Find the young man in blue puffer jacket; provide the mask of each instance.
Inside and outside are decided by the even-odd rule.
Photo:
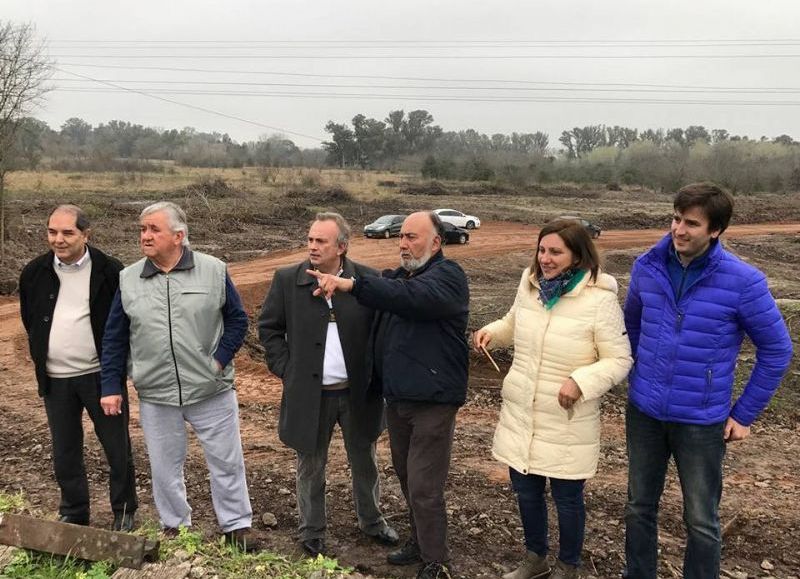
[[[793,346],[784,321],[769,290],[764,273],[725,250],[718,239],[727,227],[734,209],[731,195],[711,183],[697,183],[681,188],[675,199],[671,233],[635,261],[624,311],[635,363],[631,372],[627,416],[627,444],[629,459],[628,502],[626,508],[626,577],[630,579],[657,579],[657,511],[670,455],[674,456],[683,492],[685,524],[688,536],[684,562],[685,579],[710,579],[719,577],[721,537],[718,509],[722,490],[722,464],[726,443],[747,438],[751,424],[769,403],[789,364]],[[744,333],[756,346],[756,362],[741,396],[731,405],[735,368]]]

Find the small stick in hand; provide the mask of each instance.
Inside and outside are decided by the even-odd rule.
[[[498,373],[502,373],[499,367],[485,346],[481,345],[480,348],[482,351],[487,357]]]

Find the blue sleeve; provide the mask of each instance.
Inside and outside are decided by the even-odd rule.
[[[101,361],[101,396],[105,396],[121,394],[126,380],[130,330],[130,321],[122,306],[120,290],[117,288],[110,310],[103,335]]]
[[[632,355],[636,360],[639,339],[641,331],[642,304],[638,286],[639,276],[638,265],[635,263],[632,269],[629,286],[624,305],[624,316],[625,324],[631,346],[631,351]]]
[[[417,277],[394,279],[365,276],[356,279],[352,292],[360,304],[375,309],[390,312],[404,318],[424,321],[429,320],[447,319],[468,312],[469,302],[469,290],[467,278],[460,266],[451,261],[435,265]]]
[[[743,292],[738,314],[741,326],[752,341],[756,349],[756,361],[747,384],[729,415],[742,425],[748,426],[754,421],[767,405],[780,383],[791,361],[792,353],[792,342],[785,322],[769,290],[766,279],[759,271],[756,278],[751,280]]]
[[[226,273],[226,301],[222,308],[223,324],[223,332],[214,357],[223,369],[229,364],[244,342],[248,327],[248,318],[239,295],[228,273]]]

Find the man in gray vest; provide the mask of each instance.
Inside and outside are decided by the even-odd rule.
[[[132,531],[137,506],[134,466],[128,432],[128,404],[124,381],[118,381],[119,403],[113,415],[105,415],[100,406],[100,358],[104,328],[119,281],[120,262],[87,244],[90,232],[88,219],[78,206],[61,204],[51,212],[47,225],[47,237],[51,250],[28,263],[21,273],[19,288],[20,314],[28,335],[31,357],[35,367],[39,395],[43,397],[52,439],[52,451],[54,470],[61,493],[59,521],[88,526],[90,517],[90,499],[83,452],[83,409],[89,414],[110,466],[110,496],[114,518],[112,529],[118,531]]]
[[[369,388],[368,370],[365,358],[375,311],[361,305],[349,294],[337,294],[331,299],[313,296],[317,281],[305,271],[311,269],[348,277],[376,276],[375,271],[346,257],[351,229],[339,213],[319,213],[312,223],[308,235],[308,259],[298,264],[277,270],[259,320],[259,334],[269,368],[284,381],[278,435],[284,443],[297,451],[297,495],[300,539],[303,549],[312,556],[326,552],[324,537],[326,526],[325,475],[329,444],[336,424],[341,428],[352,474],[353,495],[360,528],[378,543],[396,545],[400,537],[386,522],[378,506],[379,486],[375,442],[383,428],[383,403],[380,392]]]
[[[183,470],[187,447],[185,423],[189,422],[203,447],[211,481],[212,502],[226,542],[247,551],[257,550],[257,542],[250,535],[252,517],[239,430],[238,407],[234,388],[233,357],[244,341],[249,321],[223,261],[189,249],[186,216],[181,208],[171,202],[159,202],[145,208],[140,215],[140,242],[144,258],[120,272],[120,285],[109,316],[103,344],[101,405],[107,414],[119,413],[120,403],[119,386],[130,361],[131,377],[139,396],[141,421],[151,466],[153,494],[162,525],[168,534],[191,525],[191,509],[187,501]]]

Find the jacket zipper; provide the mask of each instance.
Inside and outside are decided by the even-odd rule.
[[[675,338],[672,344],[672,349],[669,362],[670,372],[666,385],[667,392],[663,399],[662,410],[662,414],[668,418],[669,400],[669,394],[672,389],[672,382],[674,375],[674,369],[679,336],[678,335],[682,328],[682,324],[685,316],[685,311],[679,307],[679,301],[684,298],[683,294],[686,272],[686,267],[684,270],[679,290],[680,294],[676,296],[667,272],[665,266],[653,259],[647,264],[652,268],[650,273],[657,272],[656,279],[660,278],[660,282],[668,298],[672,298],[672,302],[675,308],[677,316],[675,324],[676,331]],[[701,273],[690,287],[694,287],[702,280],[711,275],[711,271],[712,263],[709,261]]]
[[[703,402],[703,408],[707,407],[711,392],[712,388],[712,384],[713,372],[711,368],[706,369],[706,389]]]
[[[539,367],[536,375],[533,380],[534,388],[533,397],[531,400],[531,414],[533,411],[533,405],[539,380],[539,374],[541,371],[541,362],[543,354],[544,344],[544,337],[546,336],[552,316],[552,310],[546,310],[545,314],[547,318],[542,336],[541,345],[538,354],[538,358],[540,361]],[[528,466],[531,462],[530,458],[532,453],[532,448],[533,440],[532,437],[528,446],[528,450],[523,473],[521,474],[528,474]]]
[[[682,268],[682,274],[681,278],[676,297],[676,303],[679,302],[683,294],[684,286],[687,276],[688,266]]]
[[[167,285],[166,291],[167,297],[167,305],[168,323],[169,335],[170,349],[173,361],[178,386],[179,406],[182,406],[182,390],[177,361],[174,348],[172,327],[171,318],[171,304],[170,291],[169,274],[165,274]]]

